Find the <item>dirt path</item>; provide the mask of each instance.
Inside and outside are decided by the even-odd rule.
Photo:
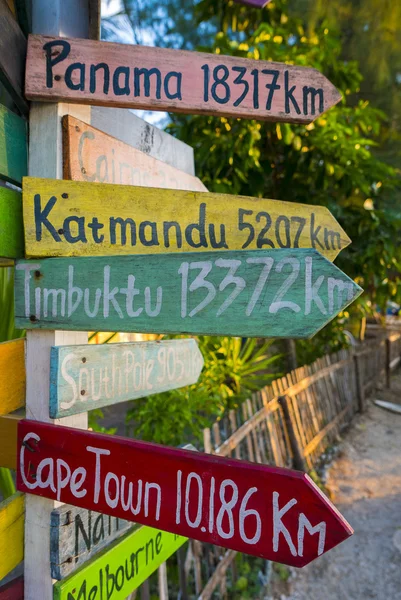
[[[401,600],[401,416],[376,407],[372,402],[368,401],[369,407],[365,416],[356,418],[351,429],[344,436],[340,453],[330,469],[327,482],[334,502],[355,530],[354,536],[304,569],[292,571],[287,594],[276,596],[282,600],[363,600],[372,598],[378,600]],[[391,401],[401,404],[401,375],[392,377],[392,391],[377,391],[373,398]]]

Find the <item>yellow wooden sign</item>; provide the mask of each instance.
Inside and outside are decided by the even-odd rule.
[[[17,493],[6,500],[0,503],[0,581],[23,560],[24,550],[24,494]]]
[[[16,470],[17,468],[17,426],[20,419],[23,418],[13,415],[0,417],[0,467],[10,468]]]
[[[24,338],[0,343],[0,371],[2,375],[0,379],[0,416],[12,412],[25,405],[25,386],[26,382],[25,367],[25,360],[24,351],[25,347]]]
[[[30,178],[23,178],[23,203],[26,257],[81,256],[147,254],[194,251],[287,248],[314,248],[331,260],[351,241],[326,207],[232,195],[105,184]]]

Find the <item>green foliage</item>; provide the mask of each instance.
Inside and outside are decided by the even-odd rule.
[[[199,347],[204,357],[205,365],[197,383],[187,387],[160,394],[156,394],[134,401],[127,414],[127,422],[132,428],[134,436],[146,440],[171,445],[178,445],[186,441],[202,442],[201,434],[204,427],[209,426],[211,421],[223,415],[225,411],[235,407],[242,400],[254,390],[259,389],[268,383],[274,375],[268,372],[280,356],[270,352],[271,341],[260,342],[254,339],[247,339],[223,337],[201,336],[199,340]]]

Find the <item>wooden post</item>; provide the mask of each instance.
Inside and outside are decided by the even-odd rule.
[[[25,600],[53,600],[53,584],[50,568],[50,513],[59,503],[27,494],[26,499],[24,576]],[[52,104],[32,103],[30,113],[29,175],[39,177],[62,178],[62,141],[61,116],[68,113],[84,120],[90,118],[90,108],[63,104]],[[26,353],[26,414],[28,419],[50,422],[49,407],[50,347],[56,345],[70,345],[87,343],[87,332],[69,332],[48,330],[27,332]],[[69,34],[78,37],[88,37],[88,3],[83,0],[54,0],[50,9],[47,0],[33,0],[32,5],[33,32],[56,36]],[[61,425],[87,429],[87,413],[62,419]]]
[[[361,371],[360,357],[358,354],[354,354],[354,360],[356,381],[356,385],[358,401],[358,409],[360,413],[365,412],[365,391],[364,384]]]
[[[304,457],[302,450],[299,445],[296,434],[295,433],[294,422],[291,416],[291,409],[289,405],[289,398],[286,396],[280,396],[278,400],[283,409],[284,417],[287,429],[292,452],[293,454],[293,464],[294,468],[303,471],[307,471],[306,463]]]
[[[183,545],[177,550],[178,572],[179,576],[180,596],[180,600],[188,600],[187,585],[187,577],[185,567],[185,550]]]
[[[391,387],[391,339],[388,335],[386,338],[386,347],[385,358],[386,362],[385,366],[386,378],[386,386],[389,390]]]

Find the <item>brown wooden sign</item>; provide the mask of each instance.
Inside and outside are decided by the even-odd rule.
[[[65,115],[62,120],[63,126],[63,177],[70,180],[106,183],[198,191],[208,191],[198,177],[190,175],[139,150],[69,115]]]
[[[64,101],[73,103],[156,110],[166,110],[171,112],[228,116],[300,123],[309,123],[338,102],[342,98],[339,92],[317,69],[271,62],[179,50],[128,45],[79,39],[64,39],[30,35],[28,45],[25,94],[28,99],[53,102]]]

